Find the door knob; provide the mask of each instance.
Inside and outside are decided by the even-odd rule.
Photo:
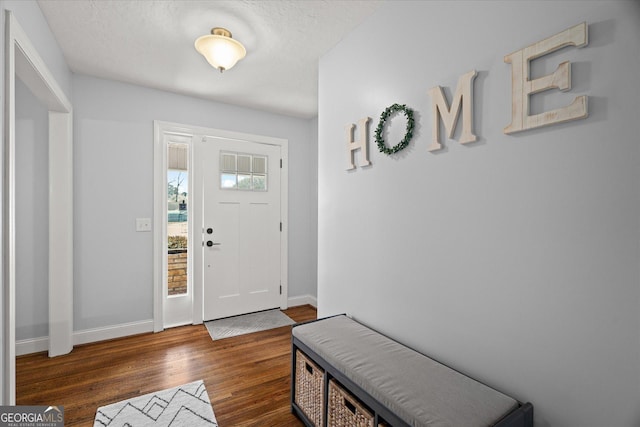
[[[206,245],[209,247],[211,247],[215,245],[218,246],[216,245],[221,245],[221,243],[217,243],[217,242],[215,243],[210,240],[206,242]]]

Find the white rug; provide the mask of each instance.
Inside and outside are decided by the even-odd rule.
[[[206,327],[213,340],[217,340],[250,333],[271,329],[294,324],[295,322],[278,309],[273,309],[254,313],[205,322]]]
[[[203,381],[199,380],[182,386],[144,395],[98,408],[93,427],[101,427],[105,426],[114,427],[198,427],[202,426],[217,427],[218,425]]]

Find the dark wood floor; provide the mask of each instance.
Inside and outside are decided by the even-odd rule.
[[[66,426],[92,426],[97,408],[117,401],[203,379],[220,427],[252,426],[302,426],[301,422],[290,412],[290,392],[291,354],[290,326],[216,341],[212,341],[205,327],[199,325],[174,328],[156,334],[152,333],[103,342],[78,346],[68,355],[48,359],[46,353],[17,357],[17,405],[64,405]],[[285,310],[286,315],[298,322],[316,319],[316,310],[308,305]]]

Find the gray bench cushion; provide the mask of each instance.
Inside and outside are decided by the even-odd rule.
[[[412,426],[446,427],[462,427],[491,426],[506,414],[518,406],[517,401],[392,340],[344,316],[338,316],[294,327],[292,332],[294,336],[388,409]]]

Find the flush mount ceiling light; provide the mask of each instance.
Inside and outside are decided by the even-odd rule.
[[[200,36],[195,42],[195,47],[197,51],[205,57],[209,64],[218,69],[222,72],[231,68],[241,59],[245,57],[246,53],[245,47],[239,42],[233,39],[231,34],[227,29],[216,27],[211,30],[211,35]]]

